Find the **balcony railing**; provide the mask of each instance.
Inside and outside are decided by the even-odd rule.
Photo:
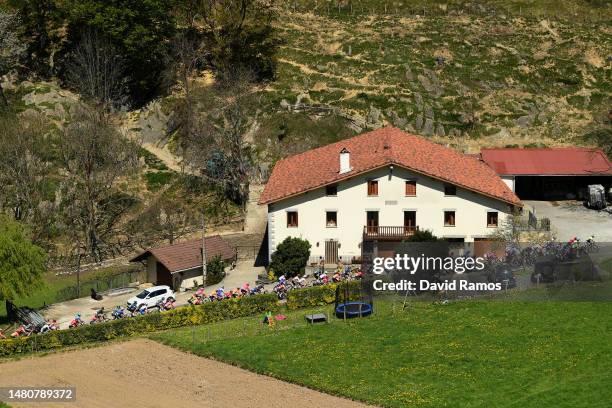
[[[365,239],[399,239],[408,237],[414,234],[418,230],[418,226],[364,226],[363,237]]]

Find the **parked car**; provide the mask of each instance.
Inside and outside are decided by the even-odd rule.
[[[131,298],[127,302],[128,306],[132,304],[136,303],[137,309],[140,309],[143,304],[148,308],[154,307],[160,302],[164,302],[168,299],[176,300],[175,295],[173,291],[169,286],[162,285],[160,286],[155,286],[146,289],[137,295]]]
[[[598,185],[588,185],[587,203],[586,203],[589,208],[593,208],[599,210],[606,208],[606,203],[605,190],[602,185],[598,184]]]

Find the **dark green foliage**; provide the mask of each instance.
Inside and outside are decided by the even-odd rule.
[[[28,237],[27,230],[20,224],[9,219],[5,216],[0,214],[0,298],[11,299],[24,295],[34,288],[39,287],[42,282],[42,276],[45,269],[45,260],[46,256],[43,250],[39,247],[33,244]]]
[[[154,192],[159,190],[170,183],[174,176],[174,172],[164,171],[156,171],[154,172],[145,172],[144,176],[146,180],[148,190]]]
[[[212,260],[208,261],[207,265],[206,274],[206,285],[213,285],[221,281],[225,275],[225,270],[226,265],[220,255],[216,255]]]
[[[210,52],[209,57],[211,65],[221,79],[237,69],[245,69],[254,73],[258,80],[270,79],[274,77],[276,69],[276,53],[281,41],[272,23],[276,18],[273,1],[261,0],[204,0],[200,8],[204,22],[204,30],[203,34],[206,39],[206,47]]]
[[[303,272],[310,255],[310,243],[306,240],[299,238],[288,237],[277,246],[276,250],[272,255],[272,259],[270,264],[270,268],[276,276],[284,275],[289,278],[297,275]]]
[[[612,130],[609,128],[602,128],[588,133],[583,136],[583,140],[588,143],[591,143],[596,145],[603,149],[606,154],[612,159]]]
[[[112,45],[123,57],[130,76],[129,86],[133,101],[142,102],[155,95],[161,85],[161,75],[165,68],[168,42],[175,30],[175,23],[172,15],[172,2],[165,0],[68,0],[63,7],[68,29],[68,41],[63,51],[66,56],[79,42],[81,35],[89,30],[94,30],[109,40]]]
[[[85,326],[75,329],[58,331],[35,336],[4,340],[0,340],[0,356],[6,356],[31,352],[59,349],[63,347],[93,342],[105,341],[116,338],[134,336],[155,331],[191,325],[197,325],[256,314],[276,309],[277,305],[277,297],[273,294],[266,294],[236,299],[232,299],[195,306],[182,307],[168,312],[158,313],[132,318],[112,321],[102,324]]]
[[[406,240],[409,242],[437,242],[438,238],[429,230],[418,230]]]
[[[57,34],[57,30],[61,27],[61,11],[57,5],[57,0],[10,0],[9,2],[19,13],[21,21],[21,28],[20,33],[27,48],[25,55],[24,65],[36,73],[46,76],[52,73],[50,61],[51,52],[59,46],[60,39]]]
[[[149,167],[156,170],[169,170],[165,163],[152,153],[142,147],[139,147],[138,156],[140,158],[144,158],[145,164]]]
[[[329,284],[327,285],[317,286],[289,291],[287,294],[287,307],[290,309],[296,309],[324,305],[334,303],[337,284]],[[358,287],[362,283],[358,281],[348,281],[349,291],[355,298],[351,297],[350,300],[357,300]]]

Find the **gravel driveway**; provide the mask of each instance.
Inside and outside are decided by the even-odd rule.
[[[577,237],[584,240],[594,234],[596,241],[612,243],[612,214],[606,211],[598,211],[586,208],[580,202],[574,201],[533,201],[525,200],[522,202],[536,209],[536,216],[540,219],[545,217],[551,219],[551,225],[557,236],[557,240],[562,241],[566,241],[574,237]]]

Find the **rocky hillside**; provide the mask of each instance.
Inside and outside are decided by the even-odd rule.
[[[278,80],[265,88],[264,97],[267,116],[260,130],[262,146],[272,155],[281,155],[331,141],[330,131],[341,136],[390,124],[418,134],[442,139],[464,150],[474,151],[483,145],[554,145],[580,142],[581,136],[590,131],[610,126],[609,112],[612,92],[612,9],[603,2],[569,1],[560,6],[557,2],[495,1],[490,2],[348,1],[290,1],[280,15],[279,28],[285,41],[279,57]],[[322,127],[323,131],[315,131],[311,127]]]

